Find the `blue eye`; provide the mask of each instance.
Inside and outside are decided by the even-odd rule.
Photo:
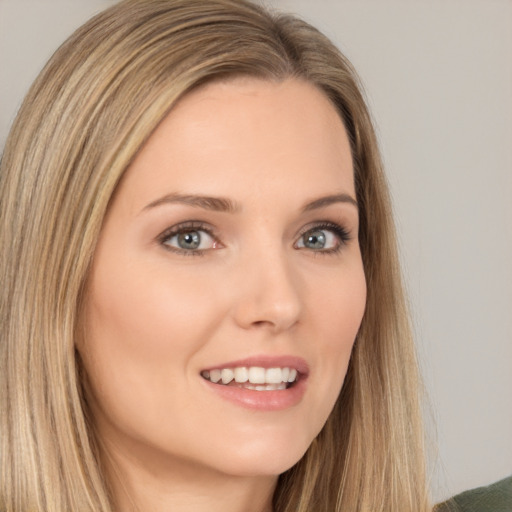
[[[178,226],[163,234],[161,238],[161,243],[169,249],[183,253],[200,253],[207,250],[216,248],[217,242],[215,238],[204,228],[194,227]]]
[[[296,244],[296,248],[301,249],[307,249],[320,252],[335,252],[341,249],[341,247],[350,239],[348,232],[343,228],[341,226],[328,224],[329,225],[324,225],[316,226],[304,232],[301,236]]]
[[[327,239],[333,234],[320,230],[315,230],[303,235],[302,240],[303,246],[312,249],[325,249],[327,244],[332,245],[332,241]]]

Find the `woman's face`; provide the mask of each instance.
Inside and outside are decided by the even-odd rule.
[[[366,288],[358,240],[358,216],[349,143],[341,120],[324,94],[309,84],[295,80],[276,83],[247,78],[206,85],[183,98],[153,134],[126,173],[111,203],[100,237],[89,282],[85,313],[86,337],[78,346],[88,377],[92,414],[102,440],[113,450],[152,468],[211,470],[231,475],[278,475],[298,461],[323,426],[339,394],[365,306]]]

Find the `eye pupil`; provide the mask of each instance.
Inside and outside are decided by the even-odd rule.
[[[185,249],[197,249],[201,242],[201,237],[198,231],[192,231],[188,232],[185,232],[178,235],[177,241],[180,248]]]
[[[314,231],[304,235],[304,246],[313,249],[323,249],[326,244],[326,237],[324,231]]]

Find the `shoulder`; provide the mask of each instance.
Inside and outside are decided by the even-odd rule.
[[[445,503],[439,505],[435,508],[435,512],[512,512],[512,476],[490,485],[478,488],[461,493]]]

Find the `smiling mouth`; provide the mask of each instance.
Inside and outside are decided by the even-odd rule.
[[[285,367],[266,368],[253,366],[251,367],[240,367],[205,370],[201,372],[201,376],[208,381],[218,385],[231,386],[258,391],[266,391],[285,390],[293,386],[298,380],[300,376],[299,372],[295,368]]]

